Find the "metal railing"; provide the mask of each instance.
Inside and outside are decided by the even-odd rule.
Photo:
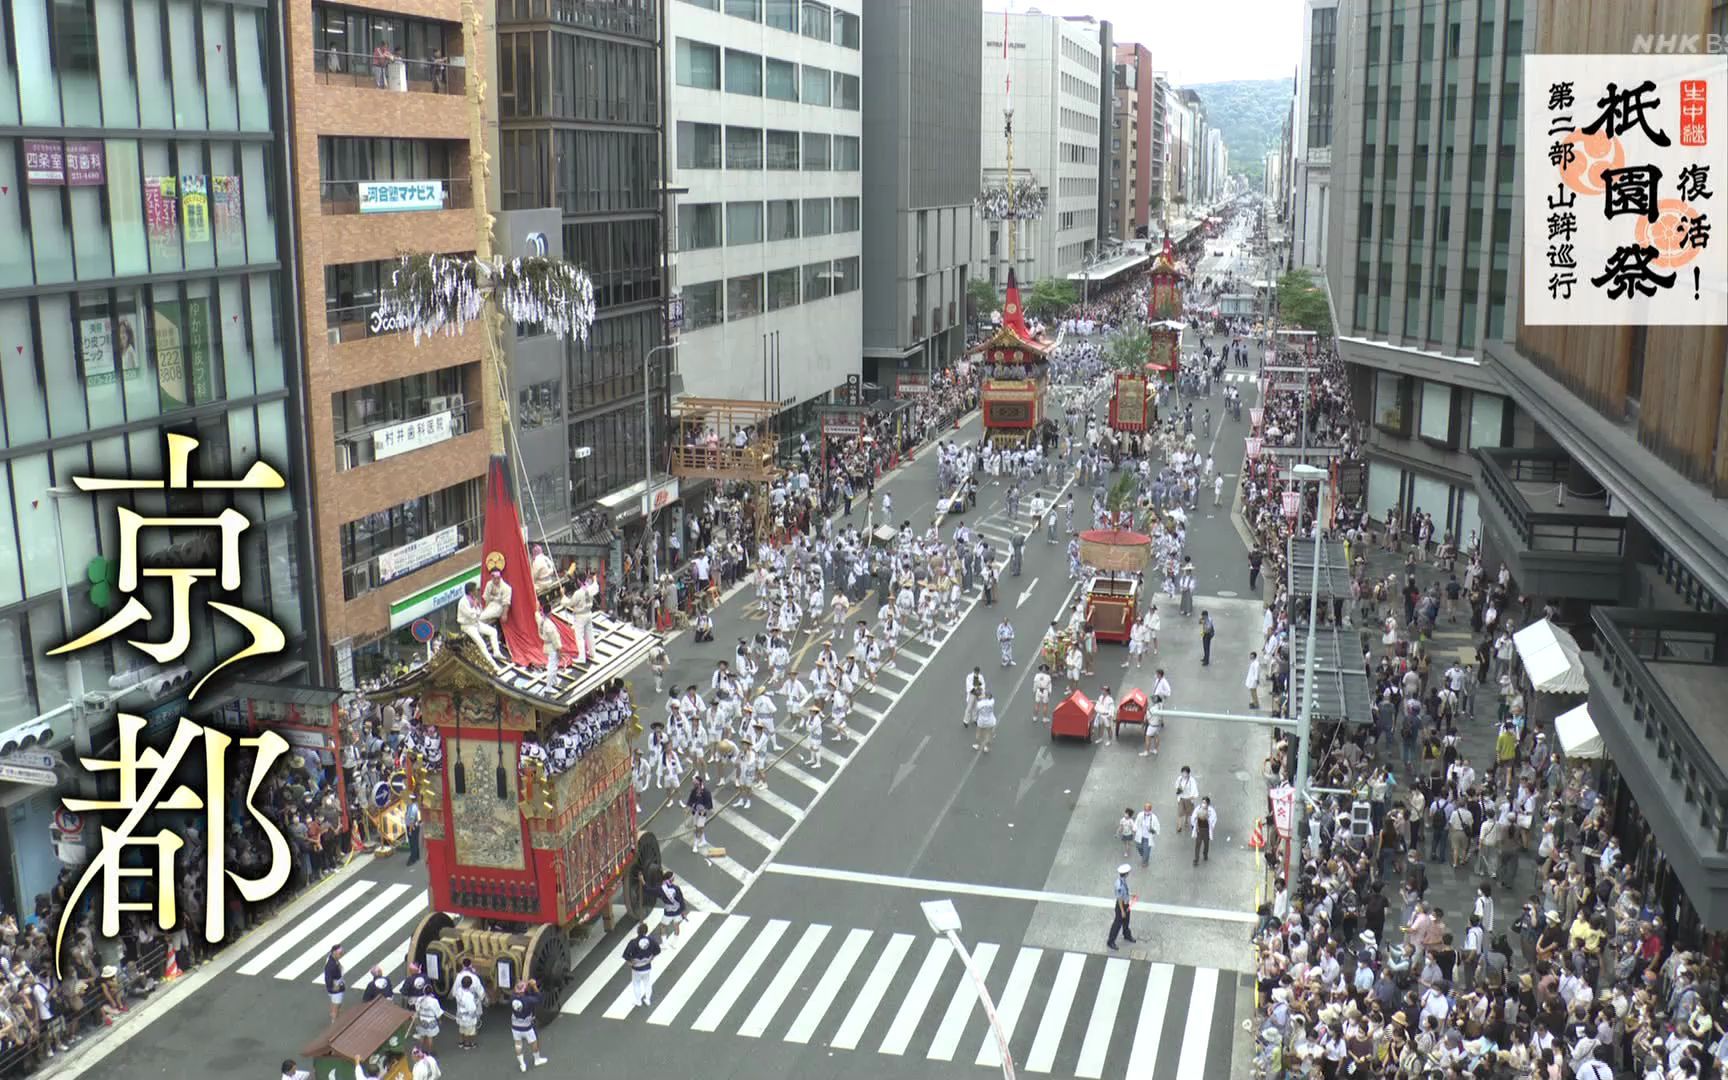
[[[1706,747],[1690,721],[1673,702],[1647,665],[1654,663],[1723,666],[1728,654],[1728,619],[1711,615],[1626,608],[1596,607],[1591,614],[1597,630],[1598,652],[1614,689],[1633,720],[1631,732],[1654,744],[1655,758],[1666,768],[1667,779],[1679,789],[1684,805],[1691,808],[1697,826],[1712,834],[1715,852],[1728,852],[1728,772]]]
[[[385,91],[460,94],[465,92],[465,68],[447,60],[442,62],[426,59],[410,59],[397,56],[387,65],[375,66],[371,53],[355,53],[336,50],[314,50],[314,62],[317,81],[322,84],[374,88]]]
[[[386,579],[378,572],[378,557],[384,553],[376,550],[357,562],[342,565],[342,576],[345,599],[350,601],[391,581],[407,577],[479,542],[482,534],[483,517],[477,515],[464,521],[443,523],[428,527],[424,532],[428,536],[454,525],[458,530],[457,542],[450,555],[441,556],[413,569]]]
[[[1570,458],[1561,451],[1486,448],[1474,451],[1482,464],[1482,477],[1487,493],[1500,508],[1526,550],[1538,552],[1569,552],[1582,555],[1619,556],[1625,552],[1626,521],[1603,512],[1571,512],[1560,510],[1535,510],[1517,482],[1564,485]]]
[[[374,208],[361,206],[361,184],[442,184],[442,196],[438,210],[461,209],[472,209],[471,182],[469,177],[427,178],[393,177],[374,180],[325,180],[320,182],[320,212],[325,215],[358,214],[383,211],[384,207]],[[413,212],[391,206],[386,212]],[[415,210],[435,208],[428,206],[411,208]]]
[[[337,471],[342,472],[361,467],[375,462],[375,437],[377,433],[414,421],[442,415],[438,412],[428,412],[417,416],[397,418],[368,425],[336,436],[337,456]],[[452,414],[449,439],[454,439],[472,431],[477,423],[480,401],[466,402],[460,409],[443,411]]]
[[[1701,612],[1712,613],[1719,610],[1719,604],[1715,597],[1687,567],[1664,548],[1655,547],[1656,569],[1663,579],[1682,599],[1689,607]]]

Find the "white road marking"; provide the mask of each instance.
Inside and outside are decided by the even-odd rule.
[[[659,980],[690,951],[692,938],[709,916],[705,913],[693,912],[685,917],[685,923],[681,936],[683,944],[672,950],[662,950],[654,965],[654,979]],[[635,1009],[632,991],[628,981],[602,1015],[608,1019],[624,1019]]]
[[[1064,954],[1033,1043],[1023,1066],[1028,1072],[1049,1073],[1052,1069],[1080,981],[1086,959],[1085,954],[1069,952]]]
[[[875,722],[879,723],[886,719],[885,714],[879,711],[857,703],[855,699],[852,710]]]
[[[715,822],[710,825],[711,829],[717,826],[729,826],[771,854],[779,845],[781,840],[747,819],[735,806],[715,818]]]
[[[825,924],[813,924],[807,927],[794,949],[757,1002],[738,1033],[749,1038],[760,1037],[776,1016],[782,1003],[796,985],[803,972],[832,929]]]
[[[978,994],[973,978],[965,977],[960,980],[927,1055],[930,1060],[952,1061],[957,1047],[974,1008],[978,1002]],[[980,943],[971,949],[972,965],[981,980],[986,979],[1000,948],[994,943]]]
[[[699,990],[703,982],[718,964],[722,956],[750,921],[748,916],[728,915],[703,945],[700,951],[660,1004],[648,1018],[648,1023],[661,1026],[670,1025],[682,1009]]]
[[[699,890],[686,879],[681,876],[678,880],[678,885],[691,911],[698,911],[714,913],[721,911],[721,907]]]
[[[997,1019],[1006,1039],[1011,1041],[1043,953],[1041,949],[1034,947],[1022,947],[1019,953],[1003,993],[997,997]],[[1001,1048],[995,1033],[987,1031],[974,1063],[989,1068],[1001,1068]]]
[[[808,999],[783,1040],[807,1045],[872,936],[872,931],[860,928],[852,930]]]
[[[1019,596],[1016,605],[1017,609],[1025,604],[1032,594],[1040,578],[1035,576],[1027,587]]]
[[[1149,970],[1146,990],[1138,1020],[1126,1074],[1132,1077],[1150,1077],[1154,1075],[1161,1039],[1161,1035],[1174,969],[1170,964],[1154,963]]]
[[[268,968],[280,957],[372,888],[375,882],[363,879],[358,881],[297,921],[285,927],[282,933],[239,968],[239,974],[255,975]]]
[[[1113,957],[1107,960],[1103,975],[1097,986],[1093,1008],[1076,1067],[1076,1076],[1085,1080],[1098,1080],[1102,1075],[1116,1019],[1131,963],[1125,958]]]
[[[928,951],[903,1002],[879,1048],[878,1053],[898,1056],[904,1054],[953,954],[953,946],[944,936],[932,940]]]
[[[391,914],[385,922],[366,937],[351,947],[345,947],[343,961],[346,969],[357,972],[368,971],[374,962],[373,955],[388,944],[408,922],[415,920],[429,908],[429,892],[423,892],[419,897]],[[396,954],[386,954],[380,961],[381,967],[387,959],[395,959],[384,968],[388,975],[402,961]],[[309,981],[322,984],[322,973],[312,977]]]
[[[843,768],[849,759],[849,755],[842,755],[825,745],[821,749],[821,759],[838,768]],[[855,744],[859,741],[856,737],[850,741]],[[856,745],[854,745],[854,753],[856,753]]]
[[[1202,1080],[1209,1048],[1210,1033],[1219,981],[1219,971],[1214,968],[1197,968],[1195,972],[1192,994],[1187,1005],[1187,1017],[1176,1076],[1176,1080]]]
[[[897,933],[890,939],[830,1044],[832,1048],[850,1050],[857,1048],[869,1023],[874,1016],[890,984],[914,941],[914,935],[907,933]]]
[[[821,792],[827,787],[825,782],[812,775],[790,761],[783,759],[771,766],[770,772],[775,771],[781,772],[814,791]]]
[[[769,921],[736,964],[727,978],[692,1025],[693,1030],[711,1032],[717,1030],[730,1008],[740,1000],[754,976],[790,925],[788,920],[774,919]]]
[[[602,961],[565,1001],[560,1010],[563,1014],[580,1014],[602,993],[617,974],[624,969],[625,963],[620,950]],[[656,907],[649,914],[645,921],[651,932],[658,927],[663,918],[662,910]]]
[[[717,856],[705,856],[707,862],[717,867],[730,876],[741,883],[747,882],[750,876],[749,871],[728,855],[721,855]]]
[[[800,820],[804,815],[803,809],[786,799],[774,793],[764,785],[760,785],[755,792],[752,798],[759,798],[766,804],[794,821]]]
[[[919,891],[938,895],[955,894],[1105,909],[1112,908],[1114,901],[1109,897],[889,875],[829,868],[777,863],[764,867],[761,872]],[[1259,917],[1252,913],[1220,909],[1199,908],[1141,900],[1134,905],[1135,912],[1244,924],[1256,923]]]

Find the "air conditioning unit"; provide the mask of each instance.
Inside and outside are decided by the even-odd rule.
[[[428,398],[426,403],[429,413],[434,413],[451,411],[451,403],[452,396],[433,396]]]
[[[340,464],[340,472],[356,468],[363,463],[360,458],[359,444],[352,442],[338,443],[339,452],[341,457]]]
[[[340,344],[342,340],[340,327],[329,327],[327,330],[327,344],[334,345]]]

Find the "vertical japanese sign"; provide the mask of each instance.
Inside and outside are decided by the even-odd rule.
[[[33,186],[64,186],[66,178],[63,144],[55,140],[24,140],[24,151],[27,182]]]
[[[88,140],[84,141],[68,141],[65,145],[65,157],[68,174],[68,185],[74,187],[102,186],[105,182],[105,145],[100,141]]]
[[[149,243],[154,255],[171,252],[175,248],[178,216],[177,180],[171,176],[145,177],[145,216]]]
[[[209,302],[206,298],[193,298],[183,305],[178,302],[162,302],[154,305],[153,320],[161,408],[164,412],[214,400],[215,391],[210,349]]]
[[[187,174],[180,177],[182,214],[186,242],[191,243],[208,243],[210,239],[210,212],[207,176],[197,174]]]
[[[1523,131],[1525,195],[1524,322],[1533,325],[1718,325],[1728,322],[1728,249],[1710,235],[1728,210],[1724,171],[1728,166],[1728,55],[1527,55]]]
[[[241,190],[241,178],[237,175],[218,175],[212,177],[211,207],[217,241],[224,245],[240,243],[243,233]]]

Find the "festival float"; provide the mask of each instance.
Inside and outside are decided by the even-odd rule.
[[[1181,352],[1183,305],[1180,270],[1176,263],[1174,250],[1166,233],[1161,251],[1150,269],[1147,329],[1151,339],[1151,347],[1146,367],[1148,374],[1167,383],[1174,382],[1179,372]]]
[[[1092,626],[1098,640],[1126,643],[1137,617],[1144,570],[1150,558],[1152,537],[1128,528],[1118,527],[1083,531],[1079,534],[1081,562],[1095,571],[1084,587],[1085,618]]]

